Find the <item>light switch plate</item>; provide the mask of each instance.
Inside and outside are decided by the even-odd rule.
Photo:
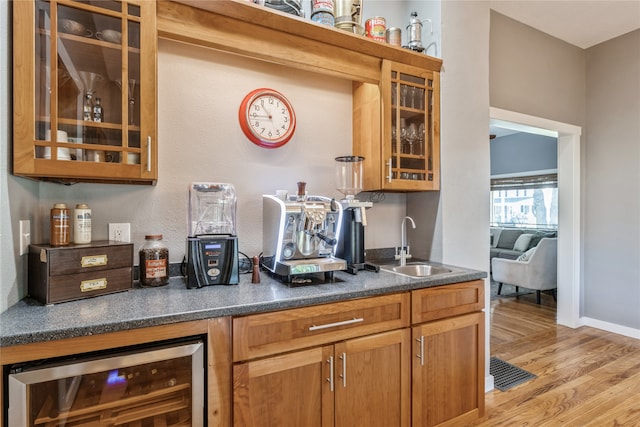
[[[30,244],[31,240],[30,227],[30,220],[20,220],[19,225],[20,240],[19,247],[20,251],[20,255],[28,254],[28,248]]]

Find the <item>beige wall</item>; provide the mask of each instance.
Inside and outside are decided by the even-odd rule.
[[[490,106],[579,126],[584,125],[585,103],[585,55],[584,50],[534,29],[496,12],[491,11],[490,47]]]

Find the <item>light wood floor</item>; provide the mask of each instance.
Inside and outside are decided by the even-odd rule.
[[[587,327],[572,329],[555,324],[555,304],[550,295],[543,295],[542,306],[535,305],[535,295],[517,298],[502,298],[491,301],[491,355],[500,358],[538,376],[534,379],[503,392],[496,390],[486,394],[486,404],[485,417],[472,425],[477,426],[558,426],[585,427],[624,426],[640,426],[640,340],[630,338]]]

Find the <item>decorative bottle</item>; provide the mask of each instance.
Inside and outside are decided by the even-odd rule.
[[[83,114],[83,120],[86,121],[92,121],[92,113],[93,109],[92,102],[92,94],[90,93],[86,93],[84,97]]]
[[[101,98],[97,97],[95,103],[93,107],[93,121],[96,122],[102,122],[103,120],[103,108],[101,104]]]

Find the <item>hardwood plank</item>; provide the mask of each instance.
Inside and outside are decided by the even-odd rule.
[[[573,329],[555,325],[555,304],[551,297],[543,298],[543,305],[535,304],[535,296],[528,298],[519,297],[492,299],[490,308],[491,324],[491,354],[537,375],[536,378],[504,392],[495,390],[485,395],[485,417],[465,425],[472,426],[564,426],[577,427],[594,426],[631,426],[640,425],[640,401],[637,397],[640,392],[640,340],[627,337],[588,327]]]

